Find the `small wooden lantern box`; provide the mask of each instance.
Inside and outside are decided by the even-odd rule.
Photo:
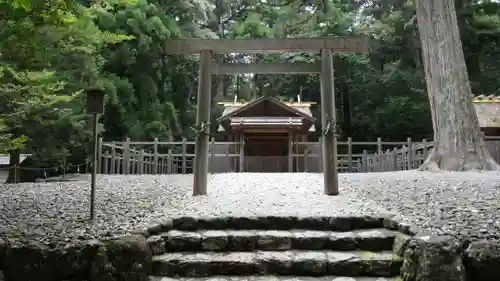
[[[97,89],[87,90],[86,105],[87,111],[88,113],[97,114],[102,114],[104,111],[104,97],[105,93],[103,90]]]

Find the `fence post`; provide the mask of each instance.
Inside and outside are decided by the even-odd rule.
[[[139,163],[139,156],[140,152],[133,150],[130,151],[129,164],[130,168],[129,169],[131,174],[137,174],[139,169],[138,167]]]
[[[288,171],[289,173],[293,172],[293,149],[292,134],[290,131],[288,134]]]
[[[318,162],[319,172],[321,173],[325,172],[323,170],[323,163],[322,165],[323,159],[323,155],[321,147],[322,146],[323,138],[321,137],[320,136],[318,144],[320,149],[316,149],[317,154],[318,158]]]
[[[377,151],[379,154],[382,153],[383,145],[382,139],[383,138],[379,137],[377,139]]]
[[[225,159],[226,159],[229,161],[224,163],[226,164],[224,167],[223,172],[232,172],[231,166],[232,160],[233,158],[229,156],[230,152],[230,145],[226,148],[225,149]],[[230,166],[228,168],[227,164],[228,165]]]
[[[131,174],[133,174],[137,173],[138,169],[138,158],[139,152],[134,150],[130,150],[128,160],[128,168],[127,172]],[[122,161],[125,162],[125,160]],[[122,165],[123,167],[123,164]]]
[[[147,174],[151,174],[152,172],[153,157],[153,152],[151,150],[147,150],[149,151],[146,151],[146,164],[145,173]]]
[[[419,166],[419,161],[420,157],[423,157],[423,152],[419,150],[416,150],[416,152],[414,158],[415,165],[415,169],[419,168],[420,164]]]
[[[162,174],[167,174],[168,170],[167,171],[168,165],[168,160],[165,155],[164,157],[163,155],[162,162],[163,167],[162,172]]]
[[[184,136],[182,139],[182,173],[185,174],[187,173],[187,155],[186,157],[187,151],[187,140]]]
[[[384,162],[385,153],[383,150],[382,152],[378,154],[378,162],[379,172],[384,172],[385,163]]]
[[[244,172],[245,168],[244,170],[244,139],[240,137],[239,157],[239,172]]]
[[[210,154],[208,164],[209,165],[208,168],[209,173],[214,173],[213,169],[216,168],[216,164],[215,166],[213,163],[215,159],[215,138],[213,137],[212,136],[209,148],[209,152]]]
[[[123,153],[122,172],[122,174],[128,174],[129,172],[129,168],[130,150],[130,138],[127,137],[125,143],[124,142]]]
[[[144,152],[143,165],[143,172],[146,173],[147,173],[148,169],[148,162],[149,158],[148,155],[149,151],[145,149]]]
[[[377,151],[378,157],[376,157],[377,161],[376,168],[375,166],[376,171],[381,171],[382,164],[381,162],[381,158],[380,156],[383,152],[383,144],[382,139],[383,138],[379,137],[377,139]]]
[[[379,155],[379,170],[380,172],[384,172],[385,162],[384,164],[385,158],[385,153],[383,150]]]
[[[153,174],[158,174],[158,142],[158,138],[155,137],[154,139],[154,143],[153,152],[154,153],[153,158]]]
[[[293,144],[293,145],[295,153],[295,170],[296,172],[300,172],[301,171],[300,166],[300,152],[299,145],[296,143]],[[297,142],[299,141],[298,139]]]
[[[352,147],[352,138],[350,137],[349,136],[347,140],[348,156],[348,171],[349,173],[353,172],[353,168]]]
[[[103,174],[108,174],[109,170],[108,172],[109,160],[109,156],[108,152],[105,152],[103,155],[103,161],[104,159],[102,167],[103,171]],[[88,171],[87,167],[86,169],[86,173]]]
[[[139,154],[139,158],[137,162],[138,168],[138,173],[142,175],[144,172],[144,161],[145,153],[144,149],[141,149]]]
[[[356,160],[356,168],[354,172],[360,173],[362,168],[362,163],[361,158],[358,157]]]
[[[362,171],[363,173],[367,173],[368,171],[368,153],[366,149],[364,151],[363,149],[362,156]]]
[[[408,160],[407,153],[407,149],[406,145],[404,145],[401,147],[402,159],[402,170],[406,170],[408,169],[408,165],[407,160]]]
[[[379,170],[380,172],[384,172],[385,170],[385,151],[382,151],[379,155]]]
[[[388,160],[389,152],[390,150],[388,149],[384,151],[383,151],[381,155],[381,158],[382,172],[384,172],[388,171],[388,165],[389,167]]]
[[[102,164],[103,146],[103,139],[101,136],[98,140],[98,149],[97,166],[97,172],[98,174],[102,173]]]
[[[423,162],[425,162],[428,156],[428,152],[429,152],[428,148],[428,144],[426,139],[425,138],[422,140],[423,150]]]
[[[173,164],[172,153],[172,149],[170,149],[172,148],[168,149],[168,172],[166,173],[171,174],[173,173]]]
[[[407,140],[408,152],[408,158],[409,166],[408,170],[410,170],[414,169],[414,146],[410,137],[409,136]]]
[[[154,170],[154,150],[149,152],[149,165],[148,174],[152,174],[154,173],[153,168]]]
[[[399,170],[398,166],[399,168],[398,161],[398,151],[396,147],[394,147],[393,151],[392,149],[392,154],[393,168],[392,166],[393,171],[397,171]]]
[[[308,149],[309,149],[306,144],[306,147],[304,151],[304,172],[308,173],[309,172],[308,165]]]
[[[116,166],[117,166],[116,151],[116,142],[114,141],[112,141],[111,146],[111,157],[110,161],[111,165],[110,170],[110,174],[114,174],[118,172],[115,171],[118,170]],[[119,161],[118,163],[120,163]]]
[[[165,168],[164,170],[165,164],[165,159],[163,155],[159,160],[159,164],[160,174],[165,174]]]
[[[368,165],[367,168],[368,166],[368,171],[366,172],[374,172],[374,154],[370,154],[369,156],[368,154],[367,161]]]

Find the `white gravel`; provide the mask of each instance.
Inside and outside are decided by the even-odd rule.
[[[389,213],[378,206],[359,197],[350,191],[342,192],[340,196],[324,196],[323,175],[303,173],[234,173],[232,174],[216,174],[209,177],[208,196],[195,197],[187,196],[181,200],[174,203],[174,208],[165,209],[164,214],[169,217],[184,216],[246,216],[255,215],[264,216],[268,215],[275,216],[324,216],[347,215],[385,215]],[[183,186],[189,188],[182,193],[191,194],[192,176],[182,178]]]
[[[323,196],[323,180],[321,174],[219,174],[209,176],[209,196],[191,197],[192,175],[100,176],[97,193],[97,218],[94,223],[87,222],[90,194],[88,181],[7,185],[0,186],[0,237],[42,238],[45,242],[57,237],[68,241],[76,238],[85,239],[104,235],[119,234],[144,224],[158,217],[190,215],[199,216],[232,215],[236,216],[251,215],[286,215],[307,216],[320,215],[324,216],[347,215],[388,215],[388,210],[401,215],[405,221],[441,234],[460,235],[471,238],[499,238],[500,232],[500,172],[433,173],[409,171],[401,172],[358,174],[344,174],[340,176],[341,196]]]
[[[500,172],[447,172],[437,173],[413,171],[396,172],[357,174],[344,175],[341,179],[341,184],[345,190],[354,191],[362,198],[372,199],[382,206],[401,215],[403,221],[436,234],[445,235],[452,235],[463,240],[493,239],[500,240]]]

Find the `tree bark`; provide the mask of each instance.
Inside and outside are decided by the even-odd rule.
[[[472,95],[459,32],[454,0],[416,0],[418,24],[421,41],[427,88],[430,103],[434,133],[434,148],[424,163],[419,169],[434,171],[444,170],[455,171],[478,170],[499,170],[500,166],[493,160],[486,148],[481,134],[477,116],[472,101]]]

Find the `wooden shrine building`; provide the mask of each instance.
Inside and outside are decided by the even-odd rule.
[[[283,102],[271,97],[264,96],[249,102],[243,103],[236,102],[224,103],[224,112],[218,119],[220,132],[226,132],[226,141],[241,142],[243,139],[243,145],[239,146],[235,145],[231,150],[234,154],[239,152],[239,147],[243,147],[244,159],[243,170],[238,167],[233,167],[234,171],[255,172],[288,172],[297,170],[298,163],[293,158],[293,153],[300,153],[298,146],[294,146],[294,142],[307,142],[308,134],[315,131],[314,123],[315,119],[312,115],[310,107],[313,103],[307,102]],[[238,166],[243,164],[235,162],[231,165]]]
[[[500,136],[500,96],[490,95],[491,96],[480,95],[473,98],[474,109],[475,109],[478,119],[481,130],[487,136]]]

